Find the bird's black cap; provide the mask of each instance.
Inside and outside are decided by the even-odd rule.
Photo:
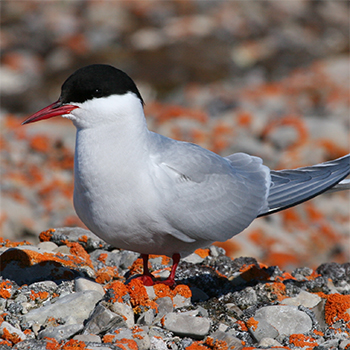
[[[63,104],[66,103],[81,103],[94,98],[107,97],[114,94],[122,95],[131,92],[137,95],[143,104],[144,103],[140,93],[133,80],[124,72],[112,66],[104,64],[95,64],[83,67],[74,72],[63,84],[61,90],[60,102]]]

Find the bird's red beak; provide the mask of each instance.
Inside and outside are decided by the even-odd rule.
[[[80,107],[72,105],[62,105],[59,99],[58,101],[57,101],[42,109],[32,115],[22,122],[22,125],[42,120],[51,118],[57,116],[68,114],[73,110]]]

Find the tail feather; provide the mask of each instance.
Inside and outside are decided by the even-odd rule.
[[[331,192],[350,188],[350,182],[347,180],[342,181],[350,172],[350,154],[338,159],[312,166],[289,170],[271,171],[271,185],[268,200],[268,208],[264,209],[258,216],[268,215],[278,211],[283,210],[296,205],[312,198],[326,191]]]

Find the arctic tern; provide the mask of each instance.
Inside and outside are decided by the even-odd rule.
[[[176,269],[181,256],[186,256],[198,248],[207,246],[216,241],[225,241],[244,230],[255,218],[283,210],[312,198],[328,190],[349,189],[349,180],[343,180],[350,172],[350,154],[338,159],[320,164],[292,170],[273,171],[263,164],[260,158],[242,153],[222,157],[195,144],[173,140],[148,130],[143,110],[144,103],[140,93],[134,82],[126,73],[109,65],[95,64],[80,68],[63,83],[59,99],[26,119],[23,125],[59,115],[72,121],[77,130],[74,164],[74,205],[77,215],[92,232],[113,246],[142,253],[144,272],[139,278],[147,285],[155,283],[148,269],[148,254],[164,254],[173,258],[173,265],[169,278],[162,282],[173,286]]]

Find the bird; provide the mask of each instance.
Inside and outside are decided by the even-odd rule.
[[[344,178],[350,173],[350,154],[334,160],[311,166],[290,170],[271,170],[264,165],[261,158],[243,153],[237,153],[223,157],[195,144],[176,140],[163,136],[148,129],[144,113],[144,101],[135,83],[125,72],[107,64],[93,64],[78,69],[63,83],[58,100],[27,118],[22,125],[58,116],[71,120],[76,128],[76,139],[74,161],[74,190],[73,201],[76,213],[89,230],[114,247],[139,252],[143,260],[143,274],[137,277],[147,286],[162,282],[172,287],[175,283],[175,273],[181,257],[188,255],[198,248],[206,247],[216,241],[226,241],[244,230],[255,219],[296,205],[312,198],[328,190],[333,191],[350,188],[350,182]],[[148,259],[150,254],[167,255],[174,260],[168,279],[157,282],[148,269]]]

